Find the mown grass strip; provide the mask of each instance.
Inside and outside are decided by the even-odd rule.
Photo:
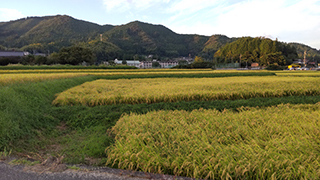
[[[316,105],[281,105],[264,109],[256,108],[240,108],[238,113],[226,110],[222,112],[215,110],[195,110],[191,112],[181,111],[167,111],[151,112],[144,115],[131,114],[123,116],[111,130],[115,135],[115,144],[107,149],[108,160],[107,164],[119,168],[134,170],[141,170],[145,172],[162,173],[196,178],[223,179],[231,178],[236,179],[320,179],[319,153],[320,115],[320,104]]]
[[[10,85],[11,86],[0,87],[0,150],[7,146],[14,144],[19,139],[23,138],[28,139],[35,136],[40,131],[49,128],[53,128],[60,120],[55,118],[50,113],[51,103],[54,98],[54,95],[64,90],[83,83],[89,81],[95,80],[97,78],[89,75],[84,77],[79,77],[67,79],[54,80],[50,80],[43,82],[36,82],[38,83],[31,82],[27,83]]]

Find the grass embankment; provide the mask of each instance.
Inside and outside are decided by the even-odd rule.
[[[54,128],[60,120],[53,117],[53,116],[50,112],[51,108],[51,104],[55,94],[64,90],[83,83],[87,81],[91,81],[95,79],[95,77],[86,76],[88,77],[82,77],[59,80],[52,80],[44,82],[40,82],[36,83],[32,82],[28,82],[0,87],[0,149],[10,145],[20,138],[27,139],[32,136],[42,132],[41,131],[47,128]]]
[[[132,104],[168,102],[187,101],[199,101],[222,100],[249,99],[259,97],[273,97],[296,96],[311,96],[320,95],[320,78],[304,78],[298,77],[291,79],[284,77],[271,77],[240,77],[218,78],[197,78],[199,79],[189,78],[182,79],[174,78],[149,79],[109,80],[98,80],[93,82],[89,82],[70,89],[58,95],[52,104],[59,105],[83,105],[92,106],[118,104]]]
[[[151,112],[144,115],[131,114],[123,116],[112,129],[116,139],[115,144],[107,149],[108,160],[107,164],[119,168],[134,170],[141,170],[146,172],[161,173],[198,178],[223,179],[267,179],[271,178],[278,179],[318,179],[320,175],[319,157],[320,113],[319,115],[320,105],[281,105],[264,109],[256,108],[241,108],[239,113],[226,110],[222,112],[215,110],[195,110],[191,112],[181,111],[167,111]]]

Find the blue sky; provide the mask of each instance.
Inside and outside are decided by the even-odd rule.
[[[7,21],[29,16],[64,15],[69,15],[75,18],[92,22],[102,25],[106,24],[119,25],[137,20],[154,24],[161,24],[180,34],[197,34],[210,36],[214,34],[221,34],[233,37],[251,36],[253,37],[262,36],[274,39],[278,38],[279,41],[303,43],[315,48],[320,49],[320,0],[228,0],[224,1],[216,0],[54,0],[27,0],[2,0],[0,7],[0,21]]]

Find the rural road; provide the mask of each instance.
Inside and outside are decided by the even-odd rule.
[[[102,168],[98,170],[87,170],[89,169],[76,170],[68,169],[62,172],[37,172],[30,170],[30,166],[18,165],[10,165],[4,162],[0,162],[0,180],[55,180],[59,179],[60,180],[149,180],[153,179],[156,180],[191,180],[191,178],[180,177],[176,177],[168,175],[163,175],[147,173],[139,172],[128,171],[116,169],[108,168]]]

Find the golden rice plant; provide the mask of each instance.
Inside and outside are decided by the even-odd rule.
[[[247,99],[257,97],[272,97],[295,96],[307,96],[320,95],[320,78],[316,77],[286,77],[266,76],[264,77],[238,77],[216,78],[165,78],[143,79],[130,79],[108,80],[99,80],[92,82],[88,82],[76,87],[70,89],[58,95],[52,103],[56,105],[75,105],[80,104],[89,106],[119,104],[131,104],[169,102],[186,101],[232,100],[237,99]]]
[[[34,73],[22,74],[18,73],[20,74],[0,74],[0,85],[6,85],[16,83],[33,82],[37,82],[47,80],[58,79],[69,78],[83,76],[89,75],[86,73],[49,73],[51,74],[43,73]]]
[[[195,110],[191,112],[181,111],[166,111],[150,112],[144,115],[131,114],[122,116],[116,125],[112,128],[112,132],[115,136],[115,144],[106,149],[108,160],[107,165],[123,169],[136,170],[155,173],[162,173],[196,178],[215,179],[320,179],[320,104],[312,105],[280,105],[263,109],[257,108],[239,108],[239,113],[228,110],[221,112],[214,110]]]

